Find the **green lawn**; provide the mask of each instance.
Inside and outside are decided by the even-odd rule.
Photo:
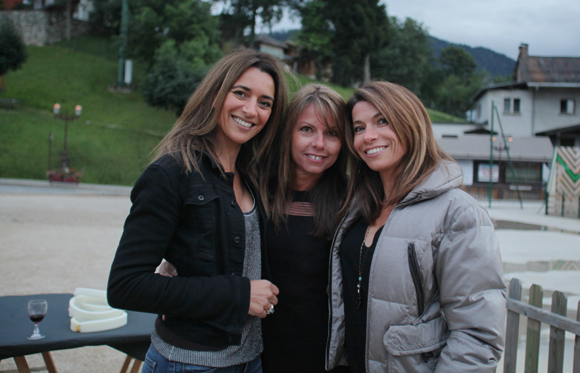
[[[52,113],[53,103],[60,103],[63,111],[72,114],[75,105],[80,104],[84,108],[79,120],[69,122],[68,145],[71,167],[84,171],[81,182],[132,185],[151,159],[152,150],[176,120],[173,112],[146,106],[140,91],[125,94],[111,91],[107,88],[116,84],[117,62],[112,60],[111,55],[99,55],[98,45],[106,45],[101,38],[80,38],[76,43],[76,51],[71,49],[74,40],[63,46],[28,47],[29,58],[21,70],[6,75],[6,90],[0,97],[15,98],[20,102],[19,109],[11,111],[0,109],[0,177],[36,179],[45,179],[48,166],[48,140],[50,131],[54,133],[51,168],[58,168],[63,146],[65,121],[55,119]],[[135,81],[142,79],[144,68],[136,66]]]
[[[59,168],[59,161],[63,146],[65,122],[54,118],[52,108],[55,103],[60,103],[62,112],[72,113],[76,104],[83,106],[82,117],[69,123],[68,140],[70,166],[83,171],[82,182],[127,185],[132,185],[151,159],[153,149],[176,120],[173,112],[147,106],[140,91],[124,94],[108,89],[115,85],[117,77],[117,46],[110,39],[91,37],[81,37],[71,41],[43,47],[28,46],[29,58],[21,70],[6,74],[6,91],[0,94],[0,98],[16,98],[21,103],[16,110],[0,109],[0,177],[34,179],[46,179],[46,170]],[[145,73],[145,66],[137,62],[134,66],[133,82],[137,88]],[[301,76],[289,79],[290,88],[293,93],[302,85],[313,80]],[[445,114],[429,111],[433,121],[463,121]],[[331,85],[347,100],[355,90]],[[49,135],[52,131],[54,138],[51,148],[49,165]]]

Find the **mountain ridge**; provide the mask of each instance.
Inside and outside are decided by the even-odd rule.
[[[472,56],[477,65],[477,69],[485,71],[493,77],[511,75],[513,72],[515,67],[516,61],[502,54],[485,47],[473,47],[463,44],[449,42],[430,35],[429,36],[435,57],[438,57],[441,50],[452,45],[462,48]]]
[[[485,71],[492,77],[499,76],[506,76],[512,74],[515,67],[516,61],[505,55],[481,46],[473,47],[463,44],[449,42],[430,35],[429,36],[435,57],[438,57],[441,50],[452,45],[459,46],[472,56],[477,65],[477,69]],[[298,29],[292,30],[288,30],[274,31],[268,35],[282,42],[297,35]]]

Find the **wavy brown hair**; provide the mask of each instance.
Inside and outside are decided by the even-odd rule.
[[[181,115],[172,128],[157,147],[156,160],[165,154],[178,155],[183,159],[185,169],[189,172],[194,170],[199,172],[199,163],[202,150],[208,153],[218,162],[218,158],[214,150],[218,134],[217,125],[219,115],[226,97],[234,84],[247,69],[254,67],[270,75],[275,83],[275,95],[271,113],[264,129],[250,140],[242,145],[236,161],[236,166],[245,171],[255,181],[255,174],[252,170],[257,163],[269,150],[276,133],[287,99],[287,91],[285,78],[282,70],[278,62],[273,56],[250,49],[240,49],[219,60],[207,74],[198,87],[189,99]]]
[[[350,149],[354,159],[350,167],[350,176],[348,190],[348,199],[342,211],[341,216],[345,214],[354,200],[360,209],[361,215],[370,223],[374,222],[380,214],[382,206],[398,203],[414,188],[433,172],[441,160],[454,160],[438,146],[433,133],[431,121],[425,108],[417,96],[407,89],[399,85],[383,81],[376,81],[368,84],[355,91],[347,104],[346,111],[348,130],[346,134],[347,144]],[[406,152],[395,167],[396,176],[392,190],[386,195],[382,181],[378,172],[371,170],[359,156],[354,147],[354,134],[352,112],[355,105],[360,102],[367,102],[375,107],[384,117],[399,139]]]
[[[292,157],[292,145],[293,133],[299,117],[308,106],[313,105],[315,112],[321,121],[328,127],[335,127],[341,142],[344,145],[346,124],[344,112],[345,104],[344,99],[334,90],[326,86],[318,84],[308,84],[301,88],[290,101],[286,115],[285,123],[281,126],[275,141],[279,146],[273,148],[272,154],[268,158],[265,172],[270,176],[260,180],[262,196],[265,206],[277,228],[287,219],[286,210],[291,201],[294,188],[296,164]],[[314,230],[311,234],[318,237],[331,237],[336,227],[338,213],[346,196],[346,172],[347,148],[342,146],[336,162],[323,173],[309,193],[315,212],[314,218],[315,226]]]

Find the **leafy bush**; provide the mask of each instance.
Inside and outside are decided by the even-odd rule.
[[[143,84],[144,97],[146,102],[152,106],[175,110],[177,117],[181,114],[190,96],[198,86],[209,69],[206,67],[192,67],[189,63],[182,59],[162,59],[154,67],[152,72],[147,76]]]
[[[15,71],[21,68],[27,58],[26,47],[21,36],[14,26],[11,20],[4,16],[4,20],[0,24],[0,75],[4,75],[10,70]]]

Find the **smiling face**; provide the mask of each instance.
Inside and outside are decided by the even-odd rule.
[[[402,143],[383,115],[377,110],[375,106],[365,101],[360,101],[354,105],[352,112],[353,127],[354,135],[354,147],[357,153],[369,168],[380,173],[383,180],[392,180],[396,175],[393,174],[400,161],[406,152],[406,148]]]
[[[331,127],[327,127],[324,120],[318,115],[312,103],[304,109],[298,118],[293,130],[291,155],[295,165],[295,173],[296,179],[294,188],[298,190],[307,190],[313,186],[323,173],[335,163],[339,155],[342,145],[335,124]],[[330,116],[327,115],[326,122],[331,123]]]
[[[267,122],[272,111],[272,106],[274,101],[275,89],[274,79],[267,73],[262,71],[255,67],[251,67],[245,71],[233,85],[226,97],[220,112],[218,120],[218,140],[222,147],[238,147],[258,134],[263,128]]]

